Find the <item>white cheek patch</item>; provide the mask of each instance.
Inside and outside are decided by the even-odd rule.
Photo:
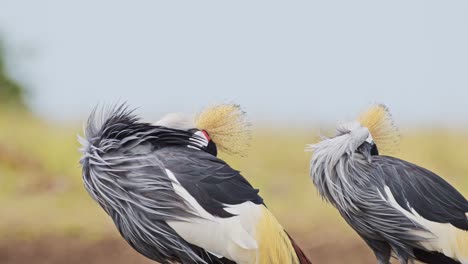
[[[206,137],[204,133],[202,131],[198,131],[194,134],[197,135],[202,139],[203,146],[206,147],[208,145],[209,141]]]
[[[191,137],[189,140],[195,143],[196,143],[197,146],[202,147],[207,147],[209,142],[209,141],[206,136],[202,131],[198,131],[194,133],[195,137]],[[191,147],[194,148],[196,147]]]
[[[372,135],[369,133],[369,135],[366,140],[366,142],[369,142],[367,143],[373,144],[374,142]]]

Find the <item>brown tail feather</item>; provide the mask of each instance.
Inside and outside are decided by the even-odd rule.
[[[307,257],[301,249],[291,237],[289,234],[287,234],[291,241],[293,247],[299,260],[300,264],[312,264],[312,263]]]

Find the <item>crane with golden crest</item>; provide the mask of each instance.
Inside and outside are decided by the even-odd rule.
[[[451,264],[468,262],[468,202],[456,189],[436,174],[422,167],[394,157],[382,155],[380,153],[389,152],[397,146],[399,135],[388,109],[383,105],[374,105],[356,121],[339,125],[335,136],[323,140],[309,147],[313,154],[311,161],[310,175],[320,194],[325,200],[334,205],[345,220],[362,238],[373,251],[379,264],[388,264],[393,255],[402,264],[416,260],[426,263]]]
[[[81,139],[83,156],[81,160],[84,184],[91,197],[96,200],[112,219],[124,239],[138,252],[155,261],[162,263],[266,263],[291,264],[310,263],[301,250],[289,236],[267,208],[258,192],[239,172],[217,157],[218,150],[233,154],[242,154],[248,145],[249,135],[243,112],[237,105],[224,104],[211,107],[194,117],[181,114],[169,114],[154,124],[141,121],[125,104],[114,108],[101,115],[94,112],[89,119],[85,133],[85,138]]]

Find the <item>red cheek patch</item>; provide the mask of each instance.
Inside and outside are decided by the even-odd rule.
[[[205,137],[208,141],[208,142],[212,140],[211,139],[208,133],[204,130],[200,131],[203,133]]]

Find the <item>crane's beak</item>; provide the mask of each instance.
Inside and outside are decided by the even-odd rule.
[[[371,148],[370,151],[371,156],[378,155],[379,155],[379,152],[377,146],[374,141],[371,134],[369,134],[368,138],[366,140],[367,143],[369,143]]]
[[[379,155],[377,147],[371,135],[369,134],[368,138],[365,141],[361,146],[360,148],[360,152],[365,156],[368,162],[371,162],[372,156],[377,155]]]

